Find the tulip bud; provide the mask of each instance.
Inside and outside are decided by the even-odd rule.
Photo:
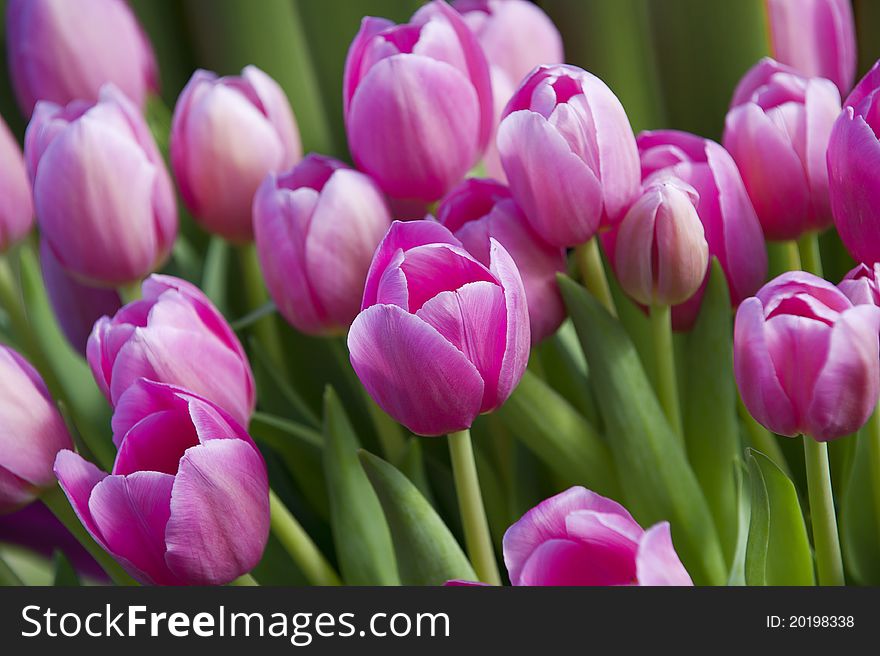
[[[857,55],[854,19],[850,0],[766,0],[771,38],[772,51],[775,59],[796,69],[806,76],[828,78],[836,84],[841,94],[845,94],[851,87],[856,73]]]
[[[194,285],[170,276],[153,275],[142,283],[142,299],[126,305],[112,318],[105,316],[97,321],[87,343],[87,358],[96,382],[113,406],[117,406],[124,392],[140,378],[181,386],[221,406],[240,424],[247,425],[255,406],[255,385],[250,366],[241,344],[225,320],[205,295]]]
[[[489,268],[477,261],[445,227],[428,219],[406,223],[394,222],[377,250],[367,276],[362,307],[349,332],[348,343],[352,365],[372,398],[391,416],[419,435],[438,435],[469,428],[477,415],[497,408],[507,399],[524,373],[529,351],[529,325],[524,286],[512,258],[498,242],[491,239]]]
[[[55,406],[43,381],[36,370],[13,349],[0,345],[0,514],[11,512],[29,503],[39,496],[41,491],[54,485],[55,479],[52,468],[55,457],[60,450],[72,448],[72,441],[62,418]]]
[[[736,315],[734,338],[734,360],[736,380],[745,405],[755,419],[774,433],[791,436],[805,434],[818,441],[828,441],[856,431],[866,422],[876,406],[880,392],[880,349],[877,342],[880,329],[880,308],[872,305],[855,305],[831,283],[807,273],[794,271],[783,274],[763,287],[756,296],[743,302]]]
[[[195,72],[178,99],[174,112],[170,137],[170,153],[173,170],[184,201],[196,220],[208,231],[235,242],[247,242],[253,240],[252,207],[254,195],[266,174],[289,168],[301,158],[302,152],[299,133],[291,107],[282,89],[273,79],[254,66],[247,66],[240,77],[218,77],[213,73],[201,70]]]
[[[432,202],[438,199],[465,175],[484,151],[493,128],[493,103],[489,70],[482,49],[460,15],[440,0],[436,0],[418,10],[408,24],[396,25],[384,19],[366,17],[348,52],[344,78],[344,114],[350,149],[358,167],[370,174],[391,197]]]
[[[602,223],[609,226],[618,223],[639,192],[639,161],[635,140],[625,112],[618,99],[600,79],[574,66],[539,66],[522,84],[511,99],[503,114],[496,141],[501,160],[514,198],[523,210],[535,231],[551,244],[562,247],[575,246],[591,239]]]
[[[643,305],[675,305],[686,301],[701,288],[708,266],[708,248],[703,227],[695,208],[698,197],[693,187],[674,179],[670,179],[650,185],[630,209],[620,225],[616,241],[615,263],[620,285],[627,294]]]
[[[737,87],[726,119],[723,143],[736,162],[767,239],[774,240],[791,240],[799,238],[804,232],[824,229],[832,223],[829,197],[826,152],[832,127],[840,112],[840,95],[834,84],[827,79],[803,77],[790,68],[765,57],[747,73]]]
[[[620,504],[581,487],[573,487],[544,501],[529,511],[506,531],[503,540],[504,558],[512,585],[517,586],[597,586],[620,585],[660,586],[692,586],[692,581],[677,555],[672,542],[669,522],[660,522],[645,531]]]
[[[839,289],[845,294],[854,305],[860,305],[864,304],[880,306],[880,263],[875,263],[871,268],[863,264],[858,265],[848,273],[838,285]]]
[[[127,3],[122,0],[11,0],[7,6],[6,27],[8,58],[13,85],[19,105],[25,115],[30,116],[38,100],[45,100],[62,105],[78,100],[93,102],[99,100],[102,84],[112,83],[137,105],[143,105],[148,92],[158,90],[158,75],[155,57],[150,44]]]
[[[142,115],[118,89],[105,85],[96,104],[75,101],[65,107],[46,102],[38,103],[25,136],[25,158],[32,181],[36,213],[42,235],[63,268],[81,281],[99,286],[119,286],[143,278],[165,261],[176,237],[177,227],[176,203],[172,183],[156,144]]]
[[[374,251],[392,223],[383,194],[367,175],[349,168],[337,160],[312,154],[288,172],[278,176],[270,174],[257,192],[253,210],[256,245],[268,288],[281,314],[300,331],[311,334],[327,334],[346,330],[358,313],[366,276]]]
[[[33,211],[31,189],[21,151],[18,144],[5,122],[0,118],[0,180],[0,253],[4,252],[12,245],[23,238],[33,227]]]
[[[566,270],[565,250],[550,245],[535,233],[505,186],[492,180],[469,178],[458,185],[438,205],[438,218],[477,260],[486,266],[490,265],[491,239],[495,240],[503,246],[514,260],[523,281],[529,312],[531,341],[534,345],[556,332],[567,314],[556,281],[556,274]]]
[[[223,585],[250,571],[260,560],[269,535],[269,491],[265,461],[246,431],[220,407],[179,387],[141,380],[131,386],[119,401],[113,419],[114,441],[119,451],[110,476],[71,451],[61,451],[55,462],[55,472],[66,495],[86,529],[134,578],[147,585]]]

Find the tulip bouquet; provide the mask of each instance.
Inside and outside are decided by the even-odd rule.
[[[857,83],[856,28],[870,30],[871,11],[848,0],[758,0],[748,3],[541,0],[347,0],[327,5],[297,1],[5,0],[6,76],[0,76],[0,572],[5,584],[234,585],[880,585],[880,104],[880,62]]]

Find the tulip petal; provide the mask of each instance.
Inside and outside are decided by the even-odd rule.
[[[199,437],[194,426],[179,411],[167,410],[147,415],[126,433],[121,441],[112,473],[116,475],[126,475],[141,471],[152,471],[175,475],[178,470],[180,460],[186,449],[199,444]]]
[[[93,489],[109,475],[70,449],[59,452],[55,459],[54,472],[73,509],[81,522],[98,543],[107,549],[103,536],[94,521],[88,505]]]
[[[500,243],[492,238],[490,249],[491,271],[498,279],[504,292],[507,319],[504,354],[499,375],[497,399],[499,405],[508,398],[521,379],[528,362],[531,341],[528,304],[521,276],[512,258]]]
[[[400,267],[407,279],[409,310],[416,313],[427,301],[443,291],[453,291],[470,282],[483,281],[497,284],[497,281],[486,267],[481,264],[462,248],[445,244],[426,244],[406,251],[403,262]]]
[[[394,23],[387,19],[366,16],[362,19],[360,29],[350,45],[346,58],[343,81],[343,87],[344,115],[348,115],[350,103],[362,76],[362,64],[365,54],[373,42],[373,38],[385,30],[394,27]]]
[[[649,528],[641,538],[636,559],[636,566],[638,583],[642,586],[693,586],[690,576],[682,564],[674,548],[671,537],[670,526],[668,522],[661,522]]]
[[[35,486],[16,475],[4,467],[0,466],[0,515],[5,515],[31,503],[38,496],[39,491]]]
[[[530,586],[598,586],[633,583],[635,576],[634,568],[630,559],[631,574],[621,562],[606,563],[602,554],[589,546],[578,542],[562,539],[550,539],[538,546],[525,563],[517,585]]]

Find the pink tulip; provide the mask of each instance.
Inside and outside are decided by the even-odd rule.
[[[0,344],[0,514],[11,512],[33,501],[45,489],[52,487],[55,482],[52,466],[56,455],[60,450],[72,448],[72,441],[62,418],[55,406],[43,381],[36,370],[14,350]]]
[[[489,69],[479,44],[458,13],[441,0],[435,0],[416,12],[408,24],[397,25],[380,18],[366,17],[348,52],[345,68],[343,96],[345,123],[352,155],[357,165],[372,176],[391,197],[432,202],[437,200],[466,174],[482,155],[493,128],[493,104]]]
[[[45,100],[62,105],[78,100],[93,102],[99,100],[101,87],[106,83],[113,83],[138,106],[142,106],[148,93],[158,91],[158,71],[152,47],[127,3],[121,0],[9,0],[6,19],[7,51],[13,85],[19,105],[25,115],[30,116],[38,100]]]
[[[220,405],[239,423],[246,426],[255,407],[255,385],[250,366],[241,344],[225,320],[205,295],[192,284],[170,276],[153,275],[142,283],[143,298],[125,306],[112,318],[105,316],[97,321],[87,343],[87,358],[96,382],[113,406],[118,406],[125,391],[140,378],[181,386]]]
[[[93,105],[77,100],[65,107],[42,101],[38,103],[26,133],[25,157],[33,184],[35,208],[42,235],[63,268],[79,280],[99,286],[119,286],[142,278],[160,266],[168,256],[177,233],[176,203],[172,184],[159,151],[139,110],[116,88],[108,85],[102,88],[99,101]]]
[[[856,431],[865,423],[875,408],[880,392],[880,349],[877,344],[880,327],[880,309],[872,305],[855,305],[831,283],[808,273],[793,271],[781,275],[763,287],[756,296],[743,302],[737,313],[734,337],[734,359],[736,379],[745,405],[754,418],[773,432],[790,436],[805,434],[818,441],[828,441]]]
[[[564,249],[549,245],[534,232],[504,185],[492,180],[469,178],[458,185],[441,201],[437,211],[439,221],[448,228],[470,253],[485,266],[490,266],[491,239],[495,239],[505,248],[513,259],[521,275],[528,303],[531,340],[534,345],[556,332],[567,314],[556,281],[556,274],[567,269]]]
[[[506,531],[503,541],[504,560],[513,586],[596,586],[619,585],[663,586],[690,586],[693,582],[676,554],[671,538],[669,522],[661,522],[644,531],[620,504],[581,487],[573,487],[544,501],[529,511]]]
[[[529,351],[529,325],[524,286],[512,258],[496,240],[490,239],[489,268],[469,254],[447,228],[429,219],[404,223],[395,221],[376,252],[367,277],[361,312],[350,327],[348,342],[352,365],[370,395],[387,413],[419,435],[438,435],[469,428],[478,414],[494,410],[506,400],[524,373]]]
[[[300,160],[302,153],[299,133],[291,107],[281,87],[260,69],[248,65],[239,77],[219,77],[203,69],[195,72],[175,104],[170,139],[170,151],[173,170],[185,203],[202,227],[235,242],[247,242],[253,240],[252,205],[255,192],[267,174],[287,169]]]
[[[703,227],[695,207],[699,199],[693,187],[673,178],[649,185],[630,209],[621,223],[616,240],[615,265],[620,284],[624,291],[643,305],[675,305],[686,301],[700,289],[708,266],[708,248]]]
[[[256,243],[261,265],[271,295],[283,316],[300,331],[311,334],[329,334],[346,331],[359,310],[365,278],[376,247],[385,235],[391,223],[388,207],[380,190],[367,175],[353,170],[336,160],[312,154],[288,172],[278,176],[269,174],[255,196],[253,211]]]
[[[55,462],[55,473],[73,508],[90,534],[139,582],[155,585],[223,585],[250,571],[259,562],[268,539],[269,523],[268,479],[264,459],[245,430],[219,406],[178,387],[141,380],[130,387],[119,402],[113,418],[114,441],[119,451],[110,476],[72,451],[61,451]]]
[[[851,0],[767,0],[767,5],[773,55],[775,59],[796,69],[807,76],[827,78],[834,82],[843,95],[851,88],[856,73],[857,55],[855,29]]]
[[[501,160],[514,198],[523,210],[535,231],[551,244],[562,247],[575,246],[588,241],[602,224],[610,226],[619,222],[639,191],[639,164],[636,143],[624,109],[617,98],[600,79],[573,65],[539,66],[522,84],[511,99],[503,115],[496,141]]]
[[[726,121],[723,143],[736,162],[767,239],[774,240],[798,239],[804,232],[826,229],[832,222],[828,185],[826,153],[832,128],[840,112],[840,94],[833,83],[823,78],[805,78],[789,67],[765,57],[749,71],[737,86]]]
[[[717,143],[688,133],[670,130],[642,132],[638,138],[643,178],[648,186],[652,180],[673,176],[694,187],[700,199],[697,212],[702,223],[710,257],[717,257],[726,275],[732,304],[736,306],[745,298],[754,294],[764,281],[767,273],[767,258],[761,228],[735,163],[728,153]],[[673,327],[678,331],[690,329],[698,315],[705,287],[705,280],[703,287],[686,302],[673,308],[672,315]],[[610,233],[605,236],[603,243],[606,253],[615,253],[616,234]]]
[[[0,190],[0,254],[29,233],[33,225],[33,209],[31,197],[31,188],[20,147],[6,124],[0,116]]]
[[[866,304],[880,306],[880,263],[875,263],[872,268],[861,263],[850,271],[838,285],[839,289],[845,294],[854,305]]]

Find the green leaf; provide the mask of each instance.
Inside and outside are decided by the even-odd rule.
[[[64,554],[59,551],[55,551],[53,556],[54,570],[53,586],[61,586],[72,587],[81,585],[79,578],[73,566]]]
[[[634,346],[619,323],[582,287],[567,277],[559,276],[559,284],[589,365],[599,408],[603,416],[626,505],[643,526],[666,520],[670,522],[676,549],[697,584],[719,584],[725,580],[727,570],[709,508],[693,471],[688,464],[682,442],[671,430],[645,374]]]
[[[751,510],[748,541],[745,559],[745,579],[747,585],[802,585],[811,586],[815,584],[812,555],[803,516],[794,485],[776,464],[762,453],[749,448],[746,456],[751,488]]]
[[[390,533],[380,504],[358,458],[359,443],[337,395],[330,386],[325,391],[323,464],[330,504],[330,514],[337,556],[344,582],[351,585],[395,585],[399,583]]]
[[[880,511],[876,504],[872,484],[871,459],[878,456],[871,452],[871,440],[875,438],[869,429],[871,423],[877,420],[872,417],[856,438],[846,436],[845,440],[855,440],[856,452],[845,493],[841,498],[840,527],[842,547],[848,574],[858,583],[864,585],[880,585],[880,526],[878,522]]]
[[[570,320],[566,320],[555,334],[543,341],[532,353],[530,362],[538,355],[543,376],[547,383],[570,403],[590,424],[599,428],[599,418],[588,377],[588,372],[585,360],[579,346],[576,333]]]
[[[359,451],[361,463],[381,502],[392,536],[401,582],[405,585],[441,585],[451,579],[476,580],[476,575],[455,538],[428,502],[408,479],[389,463],[365,451]]]
[[[201,288],[222,313],[226,312],[228,302],[227,293],[227,282],[226,273],[229,265],[230,253],[229,243],[223,238],[216,236],[211,236],[205,257],[204,268],[202,273]]]
[[[3,557],[3,553],[0,553],[0,587],[15,587],[24,585],[23,581],[16,572]]]
[[[745,467],[743,462],[738,461],[733,470],[738,505],[737,510],[738,514],[737,535],[736,547],[727,583],[728,586],[745,586],[745,561],[748,542],[751,504],[751,488],[745,484]]]
[[[610,449],[593,428],[570,404],[531,371],[526,370],[520,384],[499,411],[499,415],[514,435],[552,469],[570,484],[585,485],[604,495],[615,495],[619,489]]]
[[[274,365],[262,344],[255,338],[250,338],[249,344],[251,351],[254,371],[261,405],[274,413],[289,416],[299,422],[317,428],[320,424],[320,420],[301,396],[287,381],[283,373]]]

